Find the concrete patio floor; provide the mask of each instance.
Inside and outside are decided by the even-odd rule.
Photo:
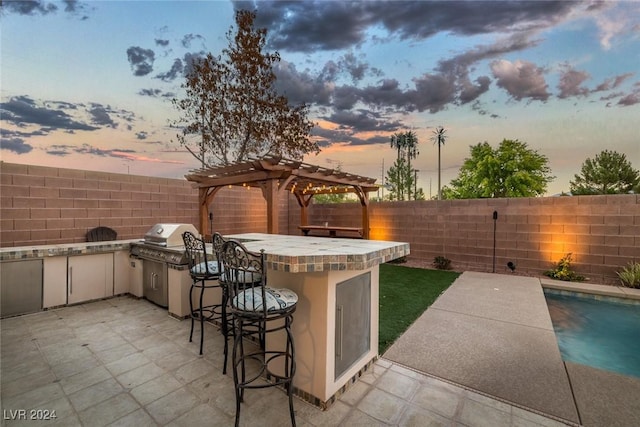
[[[472,272],[464,272],[389,349],[383,356],[391,361],[495,397],[505,402],[588,427],[635,426],[640,425],[640,401],[630,396],[640,396],[640,379],[563,361],[559,349],[540,280],[530,277]],[[619,296],[630,296],[624,291],[619,291],[614,287],[598,286],[608,293],[617,292]],[[580,289],[574,284],[568,287],[574,290]],[[549,286],[567,286],[556,283]],[[586,285],[593,288],[598,285]]]
[[[111,299],[1,320],[0,324],[1,340],[1,388],[2,426],[24,425],[145,426],[165,426],[233,425],[235,409],[232,375],[222,375],[222,337],[214,326],[206,325],[204,357],[198,356],[198,343],[188,343],[189,322],[170,318],[166,311],[146,301],[128,297],[117,297]],[[294,402],[297,423],[301,426],[558,426],[566,424],[539,414],[403,366],[382,357],[373,367],[326,411],[322,411],[298,399]],[[289,424],[286,395],[280,390],[267,389],[247,391],[241,414],[241,425],[283,426]],[[15,420],[19,410],[25,410],[28,418],[30,409],[56,411],[54,421]],[[397,348],[392,354],[401,354]]]

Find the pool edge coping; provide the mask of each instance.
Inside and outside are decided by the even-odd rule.
[[[544,278],[540,278],[540,282],[543,289],[545,288],[591,294],[627,299],[640,300],[640,289],[628,288],[620,286],[603,285],[580,282],[568,282],[555,280]]]

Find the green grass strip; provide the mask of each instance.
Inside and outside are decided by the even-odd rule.
[[[382,355],[386,350],[438,297],[445,290],[453,283],[460,273],[449,271],[413,268],[383,263],[380,267],[380,295],[379,348],[379,354]]]

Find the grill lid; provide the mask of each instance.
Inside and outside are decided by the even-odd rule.
[[[196,235],[200,234],[192,224],[182,224],[160,223],[153,226],[144,236],[144,242],[150,244],[161,246],[178,246],[183,245],[182,235],[186,230]]]

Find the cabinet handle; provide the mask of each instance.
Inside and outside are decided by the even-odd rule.
[[[337,315],[336,336],[336,357],[338,360],[342,360],[343,348],[343,307],[344,306],[340,305],[336,307]]]
[[[73,267],[69,267],[69,293],[72,294],[73,292]]]
[[[157,290],[156,283],[157,274],[155,273],[151,273],[151,286],[152,290]]]

